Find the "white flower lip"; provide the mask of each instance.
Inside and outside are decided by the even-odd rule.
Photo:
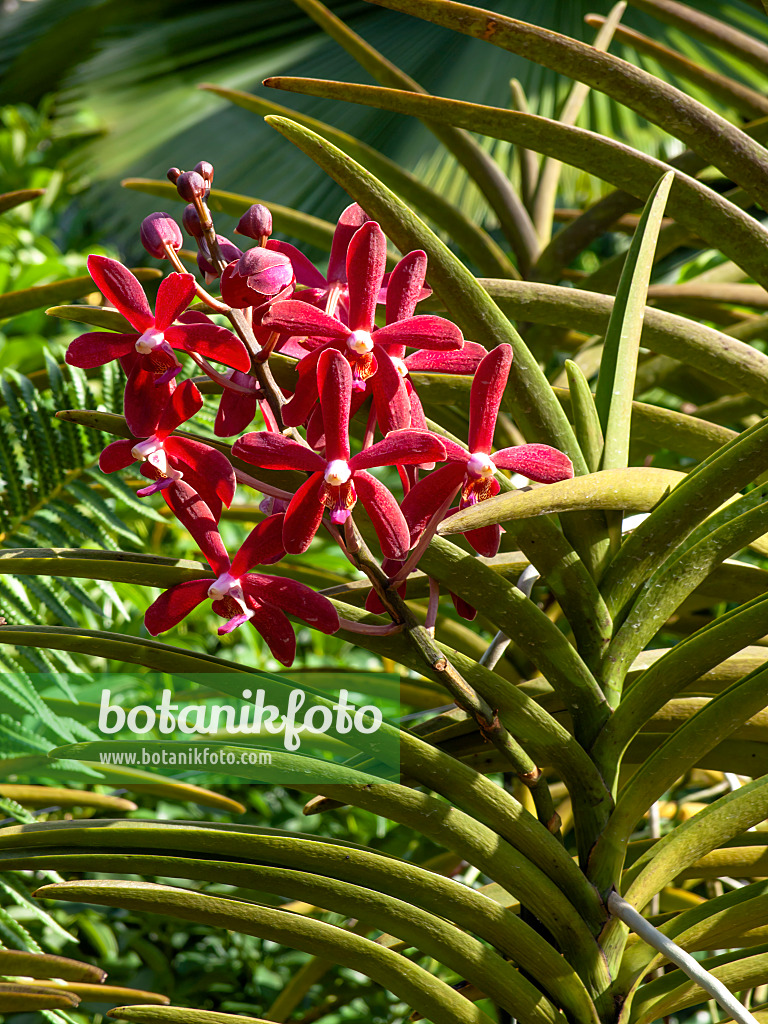
[[[332,486],[339,486],[349,481],[351,477],[352,472],[348,464],[345,460],[333,460],[328,463],[324,472],[324,479],[326,483]]]
[[[481,452],[476,452],[471,454],[467,464],[467,469],[470,474],[476,477],[484,478],[488,478],[492,476],[497,472],[497,468],[488,454]]]
[[[218,577],[209,587],[208,594],[213,600],[221,599],[230,594],[237,600],[238,598],[242,599],[242,592],[239,579],[233,577],[229,572],[225,572]]]
[[[392,355],[391,360],[399,375],[404,378],[408,376],[409,371],[405,362],[402,358]]]
[[[359,355],[363,355],[369,353],[373,347],[373,343],[370,332],[363,330],[355,330],[349,334],[346,340],[347,347],[352,351]]]
[[[165,343],[164,333],[157,330],[153,327],[144,332],[137,340],[135,344],[135,350],[140,354],[148,354]]]
[[[131,454],[138,460],[146,460],[149,456],[162,449],[162,443],[154,434],[150,437],[137,443],[131,450]]]

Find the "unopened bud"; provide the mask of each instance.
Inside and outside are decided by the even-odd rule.
[[[194,171],[201,176],[210,188],[214,175],[214,167],[209,161],[199,161],[195,166]]]
[[[198,213],[194,205],[190,203],[185,209],[182,218],[182,224],[186,232],[193,237],[198,238],[202,238],[204,233],[200,221]]]
[[[219,273],[213,264],[207,244],[204,240],[200,245],[197,258],[198,267],[207,277],[212,278],[218,277]],[[221,256],[224,261],[229,264],[238,259],[243,255],[241,250],[226,238],[224,236],[216,235]]]
[[[156,212],[143,219],[140,230],[140,238],[143,246],[151,256],[158,258],[165,258],[167,246],[177,251],[181,248],[183,240],[181,231],[175,220],[166,213],[162,212]]]
[[[169,181],[175,185],[181,173],[180,169],[176,167],[170,167],[167,172],[166,175]]]
[[[271,213],[267,207],[261,204],[254,204],[241,217],[234,231],[258,241],[268,238],[271,234],[273,225]]]
[[[195,171],[189,171],[181,174],[176,181],[177,190],[181,198],[191,203],[196,199],[201,199],[205,198],[207,191],[206,183],[203,177]]]
[[[289,258],[283,254],[259,247],[255,247],[246,251],[239,259],[237,267],[237,275],[246,278],[248,287],[265,298],[272,297],[292,283],[294,278],[293,268]]]

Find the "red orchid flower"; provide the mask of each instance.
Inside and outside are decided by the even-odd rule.
[[[263,469],[304,469],[312,474],[294,495],[286,511],[283,537],[287,552],[298,553],[306,551],[320,525],[325,507],[329,509],[332,524],[344,524],[359,497],[370,517],[385,557],[403,558],[409,547],[409,531],[398,504],[388,489],[365,470],[372,467],[422,463],[443,460],[445,449],[440,439],[426,431],[406,430],[393,432],[383,440],[351,457],[348,433],[352,382],[352,374],[348,363],[338,351],[330,348],[319,355],[317,374],[325,432],[325,456],[278,433],[249,433],[235,443],[232,454]]]
[[[448,464],[417,483],[405,496],[402,509],[411,529],[411,543],[415,542],[441,507],[447,507],[457,492],[461,490],[460,508],[464,508],[497,494],[500,488],[494,477],[498,469],[511,470],[537,482],[548,483],[573,477],[573,467],[567,456],[552,447],[542,444],[527,444],[505,448],[491,454],[496,419],[508,377],[513,355],[510,345],[502,344],[487,354],[478,366],[471,386],[468,445],[469,451],[444,438]],[[493,556],[498,552],[501,530],[497,524],[465,532],[465,537],[480,555]]]
[[[138,437],[150,435],[170,397],[173,380],[182,369],[174,350],[193,352],[246,372],[250,367],[250,359],[243,343],[229,331],[208,321],[174,325],[194,296],[194,277],[190,274],[172,273],[160,282],[154,316],[139,282],[131,272],[117,261],[103,256],[92,255],[88,259],[88,271],[104,296],[128,321],[137,333],[88,332],[73,340],[67,351],[66,362],[87,370],[119,358],[128,375],[123,411],[130,430]]]
[[[230,506],[235,493],[236,483],[234,470],[224,454],[196,440],[170,436],[176,429],[199,411],[203,404],[202,396],[192,381],[187,380],[175,390],[152,435],[145,439],[132,438],[115,441],[106,447],[100,456],[99,465],[103,472],[110,473],[123,469],[136,461],[141,461],[141,474],[154,482],[136,492],[141,497],[161,490],[174,512],[176,507],[174,488],[182,480],[202,497],[218,522],[223,505]]]
[[[289,578],[261,575],[250,571],[255,565],[278,562],[285,552],[282,543],[283,515],[270,516],[253,529],[231,561],[227,553],[210,510],[200,496],[184,484],[178,484],[181,499],[176,514],[195,539],[217,578],[194,580],[175,585],[159,596],[146,612],[144,621],[149,632],[154,636],[175,626],[203,601],[210,598],[214,612],[227,621],[217,630],[221,636],[249,621],[264,638],[275,658],[287,667],[293,662],[296,645],[294,631],[284,611],[288,611],[322,632],[333,633],[340,627],[337,612],[326,597]]]
[[[452,322],[436,316],[411,316],[375,331],[374,316],[384,274],[386,258],[386,239],[377,222],[367,220],[352,237],[347,254],[347,273],[349,293],[348,323],[324,313],[305,302],[295,299],[275,303],[263,319],[264,326],[296,335],[307,335],[307,346],[314,350],[298,363],[298,380],[294,397],[283,409],[284,420],[287,425],[297,426],[308,419],[317,398],[317,364],[322,352],[331,348],[342,352],[352,367],[354,389],[365,390],[367,379],[378,373],[382,374],[380,385],[383,394],[405,394],[400,376],[385,347],[391,345],[438,350],[461,349],[463,342],[461,331]]]

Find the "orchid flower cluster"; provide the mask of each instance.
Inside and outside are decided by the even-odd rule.
[[[379,225],[353,202],[338,219],[325,276],[294,246],[272,238],[272,217],[261,203],[250,207],[234,230],[257,244],[244,250],[215,232],[207,203],[214,169],[203,161],[191,172],[168,171],[182,198],[188,201],[181,223],[197,245],[202,284],[181,263],[182,230],[169,214],[157,212],[143,220],[140,237],[150,255],[169,260],[174,270],[161,281],[153,311],[137,278],[116,260],[91,255],[88,270],[104,298],[127,321],[125,333],[89,332],[73,340],[66,361],[85,370],[118,360],[126,376],[124,414],[128,436],[109,445],[100,456],[101,469],[110,474],[137,462],[148,483],[137,494],[161,493],[173,514],[198,544],[215,577],[184,582],[163,593],[146,611],[145,624],[152,636],[171,629],[206,599],[225,622],[217,631],[223,635],[248,622],[260,632],[277,661],[290,666],[295,655],[295,636],[286,612],[322,631],[384,629],[341,620],[329,598],[286,576],[262,575],[254,569],[306,551],[320,528],[325,528],[355,565],[357,527],[351,515],[359,503],[367,513],[381,552],[386,587],[402,590],[420,555],[458,495],[460,509],[499,493],[498,470],[508,470],[544,484],[573,475],[568,457],[543,444],[525,444],[493,451],[494,427],[513,358],[510,346],[465,340],[456,324],[441,316],[416,314],[417,304],[432,293],[426,285],[427,257],[423,251],[409,252],[386,274],[387,240]],[[468,448],[430,429],[411,377],[415,371],[472,375]],[[231,507],[238,482],[262,491],[264,516],[231,558],[217,528],[224,508]],[[214,434],[235,441],[215,447],[180,431],[202,408],[201,380],[221,391]],[[244,462],[260,471],[292,471],[306,476],[293,493],[236,468]],[[499,550],[500,528],[494,526],[466,533],[467,542],[481,555],[492,556]],[[291,390],[278,386],[268,363],[275,352],[297,362]],[[370,470],[395,467],[404,493],[398,497]],[[367,605],[373,611],[388,605],[374,589]],[[232,329],[215,324],[210,314],[226,315]],[[458,601],[459,612],[470,619],[475,611]],[[249,430],[258,414],[265,429]],[[220,299],[207,290],[218,279]],[[194,369],[203,376],[181,378]]]

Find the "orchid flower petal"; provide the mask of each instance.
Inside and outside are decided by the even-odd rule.
[[[93,280],[108,302],[120,312],[140,334],[154,326],[155,319],[151,311],[145,294],[137,278],[126,268],[116,260],[98,255],[90,255],[87,262],[88,270]]]
[[[125,468],[137,460],[131,451],[135,443],[134,439],[126,440],[121,439],[110,444],[103,450],[99,458],[99,466],[103,473],[112,473]]]
[[[297,299],[290,299],[274,303],[262,320],[263,326],[297,336],[320,337],[341,340],[346,339],[350,331],[341,321],[324,313],[316,307]]]
[[[203,398],[195,384],[190,380],[185,380],[173,393],[160,418],[155,434],[161,439],[165,438],[181,425],[190,419],[199,411],[203,404]]]
[[[325,466],[325,461],[315,452],[294,440],[279,433],[263,431],[248,433],[236,441],[232,449],[233,456],[240,458],[252,465],[267,469],[282,470],[303,470],[314,472],[322,470]]]
[[[497,467],[519,473],[529,479],[543,483],[548,483],[573,478],[573,466],[571,461],[565,454],[545,444],[532,443],[501,449],[490,457]]]
[[[192,274],[172,273],[161,281],[158,290],[155,308],[155,329],[162,332],[167,328],[187,309],[195,294],[195,280]]]
[[[415,250],[405,255],[398,263],[389,276],[386,289],[386,323],[393,323],[412,317],[417,303],[422,297],[422,291],[427,269],[427,256],[423,250]]]
[[[356,454],[348,463],[355,473],[361,469],[387,465],[416,465],[431,461],[444,461],[446,449],[440,438],[428,431],[407,429],[391,431],[385,438],[368,448]]]
[[[352,238],[359,228],[369,219],[367,215],[357,203],[351,203],[342,213],[337,223],[333,236],[328,268],[327,279],[329,283],[347,283],[346,259],[349,247]]]
[[[281,610],[267,603],[255,600],[249,595],[248,605],[253,614],[249,620],[261,635],[275,658],[283,665],[290,666],[294,660],[296,647],[295,635],[291,623]]]
[[[135,437],[146,438],[153,435],[176,386],[172,379],[160,385],[157,380],[165,374],[165,359],[155,353],[151,356],[139,356],[135,361],[129,375],[125,390],[123,411],[128,428]],[[152,369],[157,365],[158,369]]]
[[[207,598],[211,581],[207,579],[189,581],[175,585],[163,593],[150,605],[145,614],[144,623],[150,634],[155,636],[175,626],[195,608]]]
[[[283,539],[286,551],[292,554],[300,554],[307,550],[321,523],[324,508],[319,494],[325,485],[322,472],[316,472],[298,489],[291,501],[285,514],[283,529]]]
[[[386,265],[386,239],[379,225],[374,221],[366,221],[357,231],[351,240],[347,254],[347,277],[349,284],[349,331],[361,330],[371,332],[374,328],[374,322],[377,300]]]
[[[404,498],[401,508],[410,529],[411,544],[415,543],[434,515],[447,499],[458,492],[465,474],[464,463],[454,462],[440,468],[421,479],[408,493]]]
[[[346,461],[350,458],[349,429],[350,406],[352,394],[352,373],[348,362],[337,350],[330,348],[321,353],[317,366],[317,379],[325,437],[326,457],[327,461],[339,460]]]
[[[216,522],[210,509],[201,496],[182,480],[171,489],[173,500],[169,500],[169,504],[180,522],[190,533],[214,572],[218,577],[230,569],[230,561],[218,530]]]
[[[220,362],[242,372],[249,372],[251,365],[251,359],[242,341],[227,329],[208,322],[173,326],[165,330],[165,337],[173,347],[193,351],[205,358]]]
[[[68,364],[84,369],[89,369],[104,365],[131,352],[139,335],[135,334],[120,334],[102,331],[84,333],[73,340],[68,347],[65,360]]]
[[[484,347],[474,342],[465,341],[463,347],[459,350],[434,352],[427,350],[415,352],[406,357],[405,364],[409,372],[420,372],[473,375],[487,353]]]
[[[276,606],[303,620],[313,627],[325,633],[333,633],[340,627],[338,614],[328,598],[314,591],[305,585],[288,577],[279,577],[256,574],[246,574],[242,580],[245,594],[253,593],[259,600]]]
[[[415,348],[439,351],[460,350],[463,345],[463,336],[461,330],[449,320],[438,316],[428,315],[419,315],[379,328],[375,335],[375,341],[380,344],[397,344]]]
[[[385,486],[365,471],[355,472],[354,482],[358,497],[366,509],[378,538],[384,558],[401,559],[405,558],[410,547],[410,536],[407,523],[396,499]]]
[[[199,478],[204,481],[205,490],[197,492],[205,499],[207,491],[213,493],[226,507],[230,507],[235,494],[236,484],[234,469],[225,454],[201,442],[189,438],[179,437],[170,437],[165,442],[164,446],[168,456],[182,462],[196,473]],[[188,470],[184,472],[186,480]]]
[[[382,346],[375,346],[377,371],[370,380],[369,386],[372,392],[377,421],[382,434],[386,435],[391,431],[411,427],[411,405],[403,378],[389,355]]]
[[[281,253],[290,259],[296,281],[300,285],[311,288],[322,289],[326,288],[326,280],[307,257],[297,248],[289,243],[270,238],[266,244],[266,248]]]
[[[233,558],[231,572],[237,579],[256,565],[273,563],[278,561],[284,556],[283,533],[284,514],[276,514],[268,517],[257,524],[251,531]]]
[[[494,431],[498,412],[507,381],[512,361],[513,353],[511,346],[503,344],[493,349],[482,361],[476,371],[471,387],[468,443],[470,451],[490,453],[493,442]]]

